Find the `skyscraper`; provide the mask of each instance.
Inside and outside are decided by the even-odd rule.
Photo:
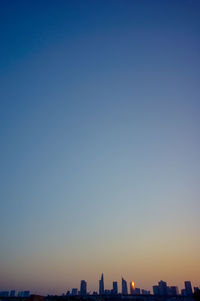
[[[175,286],[171,286],[169,287],[168,288],[168,294],[172,296],[175,296],[179,294],[178,289],[179,288]]]
[[[135,284],[133,280],[131,283],[130,281],[130,294],[132,294],[133,296],[135,289]]]
[[[190,281],[185,281],[185,287],[186,295],[188,296],[192,296],[192,292],[193,294],[192,290],[192,286]]]
[[[112,293],[115,295],[119,294],[118,293],[118,285],[116,281],[114,281],[113,284],[113,288]]]
[[[161,280],[162,281],[158,282],[158,285],[153,286],[153,291],[154,295],[167,296],[169,292],[169,288],[167,287],[167,283]]]
[[[142,295],[150,295],[150,291],[148,290],[142,289],[141,291]]]
[[[85,295],[87,294],[87,282],[85,280],[81,280],[80,287],[80,295],[84,296]]]
[[[122,295],[127,295],[128,293],[127,285],[127,281],[122,278]]]
[[[99,281],[99,295],[100,295],[104,294],[104,277],[102,272],[101,279]]]
[[[72,293],[71,291],[72,296],[74,296],[78,294],[78,289],[76,288],[72,288]]]
[[[134,291],[134,295],[140,295],[140,288],[135,288]]]
[[[15,290],[11,290],[10,293],[10,297],[15,297],[15,292],[16,294]]]
[[[155,295],[159,295],[159,289],[158,285],[154,285],[156,286],[153,286],[153,294]]]
[[[30,295],[30,291],[23,291],[23,297],[29,297]]]
[[[0,291],[0,297],[8,297],[9,295],[9,291]]]
[[[166,296],[168,295],[167,283],[161,280],[162,281],[158,282],[159,294],[159,295]]]

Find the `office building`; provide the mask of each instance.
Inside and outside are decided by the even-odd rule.
[[[113,283],[113,285],[112,294],[117,295],[118,293],[118,284],[115,280]]]
[[[87,282],[85,280],[81,280],[80,285],[80,295],[85,296],[87,293]]]
[[[133,294],[136,295],[140,295],[140,288],[136,288],[135,287],[134,292]]]
[[[178,287],[174,286],[170,286],[169,288],[168,286],[168,295],[173,296],[177,296],[179,294]]]
[[[159,289],[158,285],[154,285],[156,286],[153,286],[153,294],[155,295],[159,295]]]
[[[23,297],[27,297],[26,298],[30,296],[30,291],[23,291]]]
[[[99,281],[99,295],[103,295],[104,293],[104,277],[102,272],[101,279]]]
[[[167,283],[161,280],[162,281],[158,282],[159,294],[159,295],[163,296],[167,296],[168,294],[168,292]]]
[[[127,285],[127,281],[122,278],[122,295],[127,295],[128,293]]]
[[[18,293],[18,297],[23,297],[23,291],[19,291]]]
[[[134,295],[135,288],[135,284],[133,280],[131,283],[130,281],[130,294]]]
[[[182,297],[183,296],[187,296],[187,294],[185,289],[182,289],[181,292]]]
[[[9,291],[0,291],[0,297],[8,297],[9,295]]]
[[[72,290],[71,295],[74,296],[78,295],[78,289],[76,288],[72,288]]]
[[[140,288],[135,288],[135,284],[133,280],[130,284],[130,294],[133,295],[140,295]]]
[[[15,297],[15,290],[11,290],[10,293],[10,297]]]
[[[192,296],[193,292],[192,290],[192,286],[190,281],[185,281],[185,287],[186,295],[188,296]]]
[[[148,290],[142,289],[141,292],[142,295],[150,295],[150,291]]]

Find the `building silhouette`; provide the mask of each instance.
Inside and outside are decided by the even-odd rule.
[[[113,283],[113,285],[112,294],[117,295],[118,293],[118,284],[115,280]]]
[[[186,296],[192,296],[193,293],[192,288],[191,281],[185,281],[184,284],[185,284],[185,288]]]
[[[128,293],[127,285],[127,281],[122,278],[122,295],[127,295]]]
[[[76,288],[72,288],[72,290],[71,295],[74,296],[78,295],[78,289]]]
[[[172,286],[168,287],[168,295],[173,296],[177,296],[179,294],[178,287],[176,286]]]
[[[187,297],[191,297],[193,295],[193,291],[191,286],[190,288],[190,284],[185,284],[185,288],[181,290],[181,295]],[[186,282],[188,282],[187,280]]]
[[[153,291],[154,295],[165,296],[169,295],[169,287],[167,287],[167,283],[161,280],[159,283],[158,281],[158,285],[153,286]]]
[[[87,293],[87,282],[85,280],[81,280],[80,285],[80,295],[85,296]]]
[[[27,297],[26,298],[30,296],[30,291],[23,291],[23,297]]]
[[[168,295],[168,291],[167,284],[166,282],[161,280],[162,281],[158,282],[159,294],[159,295],[164,296]]]
[[[101,279],[99,281],[99,295],[103,295],[104,293],[104,277],[102,272]]]
[[[26,297],[26,298],[30,296],[30,291],[26,290],[28,291],[19,291],[17,296],[20,297]]]
[[[130,294],[133,295],[140,295],[140,288],[135,288],[135,284],[133,280],[131,283],[130,281]]]
[[[140,288],[137,288],[133,287],[131,283],[130,284],[130,294],[133,295],[140,295]]]
[[[9,291],[0,291],[0,297],[8,297],[9,295]]]
[[[156,286],[153,286],[153,294],[155,295],[159,295],[159,289],[158,285],[154,285]]]
[[[142,295],[150,295],[150,291],[148,290],[142,289],[141,292]]]
[[[16,294],[15,290],[11,290],[10,293],[10,297],[15,297],[15,292]]]

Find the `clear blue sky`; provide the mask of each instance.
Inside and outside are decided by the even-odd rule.
[[[97,283],[101,272],[105,273],[106,288],[110,288],[112,280],[120,280],[122,274],[128,281],[134,279],[137,286],[147,288],[161,279],[180,285],[189,278],[196,286],[199,282],[200,261],[199,220],[200,204],[200,136],[200,2],[193,0],[166,1],[142,0],[40,1],[14,1],[0,0],[0,7],[0,163],[0,289],[30,289],[36,292],[62,292],[71,287],[78,287],[81,279],[87,279],[89,290],[97,289]]]

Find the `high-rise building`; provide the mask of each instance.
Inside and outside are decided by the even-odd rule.
[[[140,288],[135,288],[134,293],[136,295],[140,295]]]
[[[142,295],[150,295],[150,291],[148,290],[142,289],[141,291]]]
[[[158,285],[154,285],[156,286],[153,286],[153,294],[155,295],[159,295],[159,289]]]
[[[128,293],[127,285],[127,281],[122,278],[122,295],[127,295]]]
[[[161,280],[162,281],[158,282],[159,294],[159,295],[166,296],[168,295],[168,292],[167,283]]]
[[[183,296],[187,296],[187,294],[185,289],[182,289],[181,292],[182,297]]]
[[[185,281],[185,287],[186,295],[188,296],[192,296],[193,292],[192,290],[192,286],[190,281]]]
[[[117,295],[118,293],[118,284],[115,280],[113,283],[113,287],[112,294]]]
[[[134,295],[135,289],[135,284],[133,280],[131,283],[130,281],[130,294]]]
[[[0,297],[8,297],[9,295],[9,291],[0,291]]]
[[[15,290],[11,290],[10,293],[10,297],[15,297]]]
[[[76,288],[72,288],[72,290],[71,295],[74,296],[78,294],[78,289]]]
[[[21,291],[18,291],[18,297],[23,297],[23,293],[25,292]]]
[[[161,280],[162,281],[158,282],[158,285],[153,286],[153,291],[154,295],[167,296],[169,292],[169,288],[167,287],[167,283]]]
[[[23,297],[29,297],[30,295],[30,291],[23,291]]]
[[[170,286],[169,288],[168,286],[168,295],[173,296],[177,296],[179,294],[178,287],[174,286]]]
[[[102,272],[101,279],[99,281],[99,295],[103,295],[104,293],[104,277]]]
[[[85,296],[87,293],[87,282],[85,280],[81,280],[80,285],[80,295]]]

